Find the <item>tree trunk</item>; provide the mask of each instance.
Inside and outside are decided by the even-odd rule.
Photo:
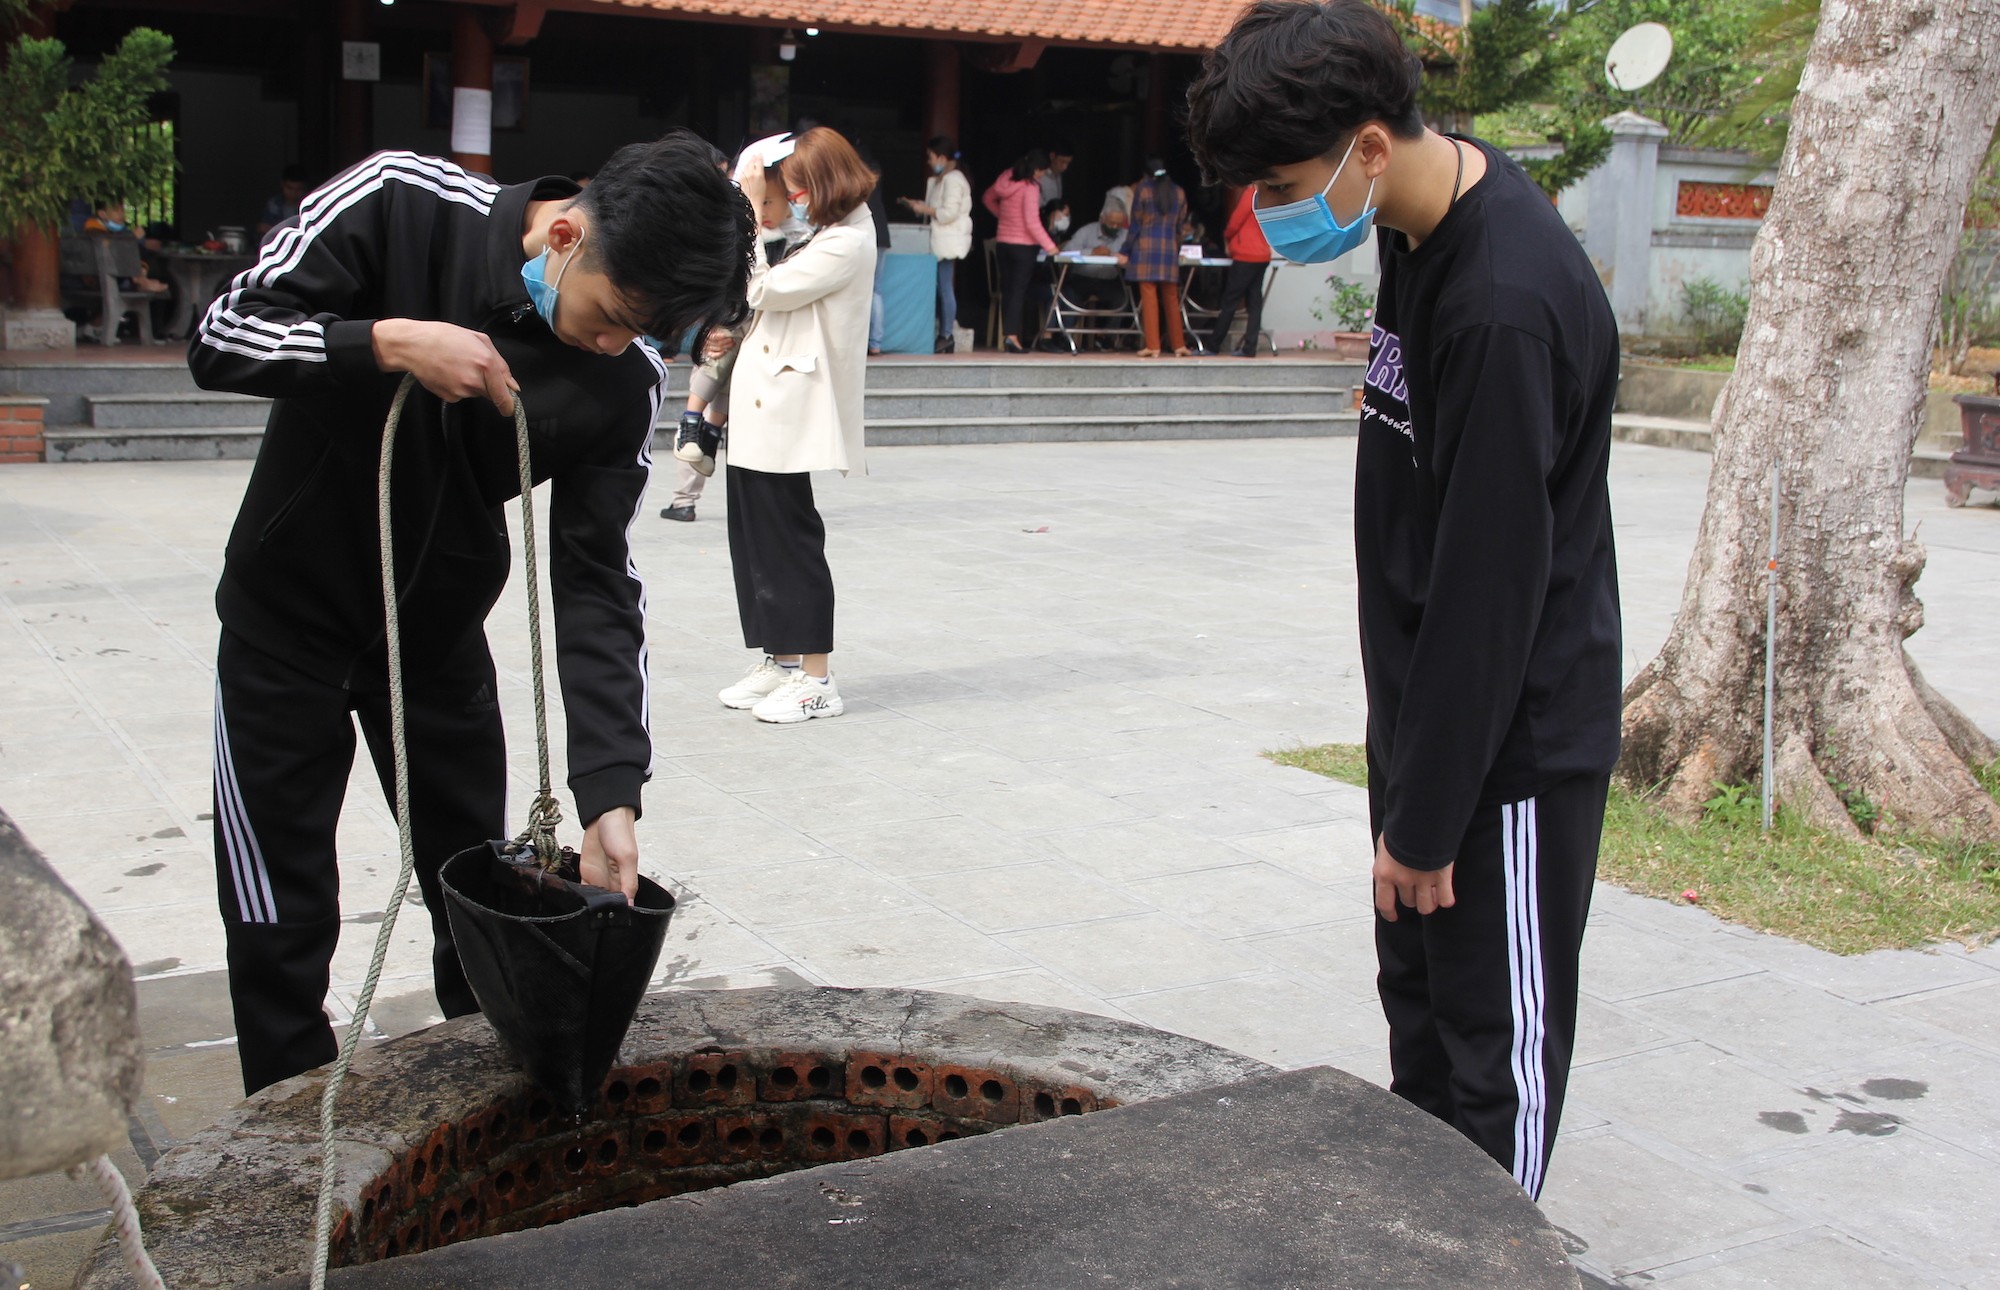
[[[1902,647],[1924,616],[1912,588],[1926,561],[1923,546],[1905,534],[1903,495],[1922,414],[1940,298],[1974,177],[2000,116],[2000,0],[1826,0],[1804,72],[1773,200],[1752,252],[1750,311],[1736,369],[1719,401],[1707,502],[1678,617],[1665,647],[1625,692],[1623,777],[1636,787],[1660,786],[1667,807],[1691,816],[1720,784],[1755,780],[1760,763],[1772,464],[1780,477],[1775,729],[1777,794],[1803,815],[1825,820],[1829,800],[1865,798],[1906,826],[1941,835],[2000,840],[2000,812],[1969,772],[1966,760],[1992,757],[1993,744],[1914,674]]]
[[[14,300],[21,310],[60,310],[60,289],[58,243],[56,232],[25,221],[17,226],[15,235]]]

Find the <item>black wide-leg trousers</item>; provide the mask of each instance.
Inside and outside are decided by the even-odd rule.
[[[825,554],[826,525],[816,508],[810,473],[764,473],[731,465],[727,469],[728,491],[727,533],[745,646],[775,655],[831,653],[834,641],[835,590]]]
[[[337,1054],[324,1006],[340,924],[336,829],[353,761],[357,718],[387,800],[395,797],[388,694],[355,692],[313,679],[224,629],[218,650],[214,786],[214,833],[219,905],[225,926],[230,987],[246,1094],[326,1063]],[[446,665],[406,685],[405,721],[417,880],[432,923],[434,975],[438,1001],[447,1018],[478,1011],[453,945],[438,874],[443,862],[457,852],[503,834],[506,798],[505,748],[492,660],[483,634],[475,631]],[[376,875],[381,888],[359,894],[362,907],[379,908],[390,895],[399,861],[393,858]]]
[[[1390,1026],[1391,1091],[1451,1124],[1508,1170],[1531,1197],[1539,1197],[1561,1115],[1575,1042],[1579,955],[1594,880],[1609,780],[1600,775],[1570,778],[1525,801],[1478,808],[1461,847],[1451,876],[1456,904],[1426,916],[1400,904],[1397,922],[1375,917],[1379,994]],[[1371,789],[1371,820],[1378,839],[1382,812],[1380,790]]]

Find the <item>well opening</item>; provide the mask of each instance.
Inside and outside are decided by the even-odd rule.
[[[730,1050],[708,1047],[611,1071],[596,1103],[583,1117],[564,1117],[540,1091],[526,1088],[435,1129],[360,1188],[359,1204],[339,1220],[332,1262],[344,1266],[397,1257],[477,1238],[540,1227],[589,1214],[820,1165],[905,1150],[1118,1105],[1106,1089],[1056,1081],[1018,1067],[967,1067],[907,1053]]]

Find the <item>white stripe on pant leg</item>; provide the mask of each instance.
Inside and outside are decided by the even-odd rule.
[[[1510,805],[1502,805],[1502,840],[1510,1006],[1512,1022],[1509,1064],[1517,1095],[1517,1107],[1513,1129],[1514,1178],[1525,1188],[1526,1183],[1521,1163],[1526,1159],[1525,1112],[1529,1099],[1525,1078],[1523,1040],[1525,1033],[1521,949],[1523,927],[1520,908],[1516,809]]]
[[[232,881],[238,900],[240,920],[247,923],[259,921],[258,912],[251,908],[235,817],[229,805],[225,780],[225,760],[220,687],[218,681],[214,723],[213,780],[215,823],[221,834],[224,848],[228,854]]]
[[[221,703],[220,686],[218,679],[217,724],[217,764],[218,808],[232,818],[237,832],[242,869],[239,879],[239,902],[243,900],[244,886],[249,888],[249,904],[257,913],[245,921],[273,923],[278,921],[265,863],[243,802],[235,771]]]
[[[1526,801],[1524,833],[1526,882],[1524,895],[1530,930],[1528,965],[1532,988],[1526,1066],[1530,1075],[1534,1098],[1528,1136],[1532,1147],[1529,1195],[1538,1197],[1543,1181],[1546,1146],[1548,1092],[1545,1061],[1547,1000],[1543,961],[1543,945],[1539,922],[1538,800],[1531,798]]]

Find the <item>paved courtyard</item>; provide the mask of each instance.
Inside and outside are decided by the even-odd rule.
[[[1263,761],[1262,750],[1361,737],[1363,702],[1352,601],[1351,440],[913,448],[873,453],[874,477],[819,481],[840,597],[842,719],[768,728],[713,701],[751,660],[738,645],[719,486],[692,526],[655,520],[663,486],[635,529],[649,582],[657,771],[640,828],[647,869],[684,895],[662,968],[668,984],[914,985],[1129,1017],[1291,1066],[1328,1063],[1386,1081],[1385,1032],[1374,997],[1365,798],[1360,791]],[[1689,1288],[2000,1286],[2000,947],[1837,957],[1600,885],[1585,954],[1579,1065],[1543,1202],[1585,1268],[1605,1278]],[[123,942],[139,973],[150,1077],[127,1172],[234,1100],[236,1078],[208,844],[214,578],[247,463],[4,467],[0,472],[0,802]],[[2000,733],[2000,680],[1991,666],[2000,610],[2000,513],[1945,510],[1936,481],[1917,481],[1909,497],[1932,558],[1920,588],[1930,615],[1912,650],[1936,685]],[[1622,445],[1613,460],[1630,672],[1665,638],[1700,512],[1707,457]],[[393,830],[376,786],[357,775],[343,831],[346,917],[332,1006],[350,1008],[395,871]],[[93,1195],[50,1177],[0,1186],[0,1253],[56,1286],[100,1225]],[[522,604],[510,594],[491,622],[509,720],[517,818],[534,773]],[[431,1021],[422,910],[400,924],[374,1024],[391,1034]]]

